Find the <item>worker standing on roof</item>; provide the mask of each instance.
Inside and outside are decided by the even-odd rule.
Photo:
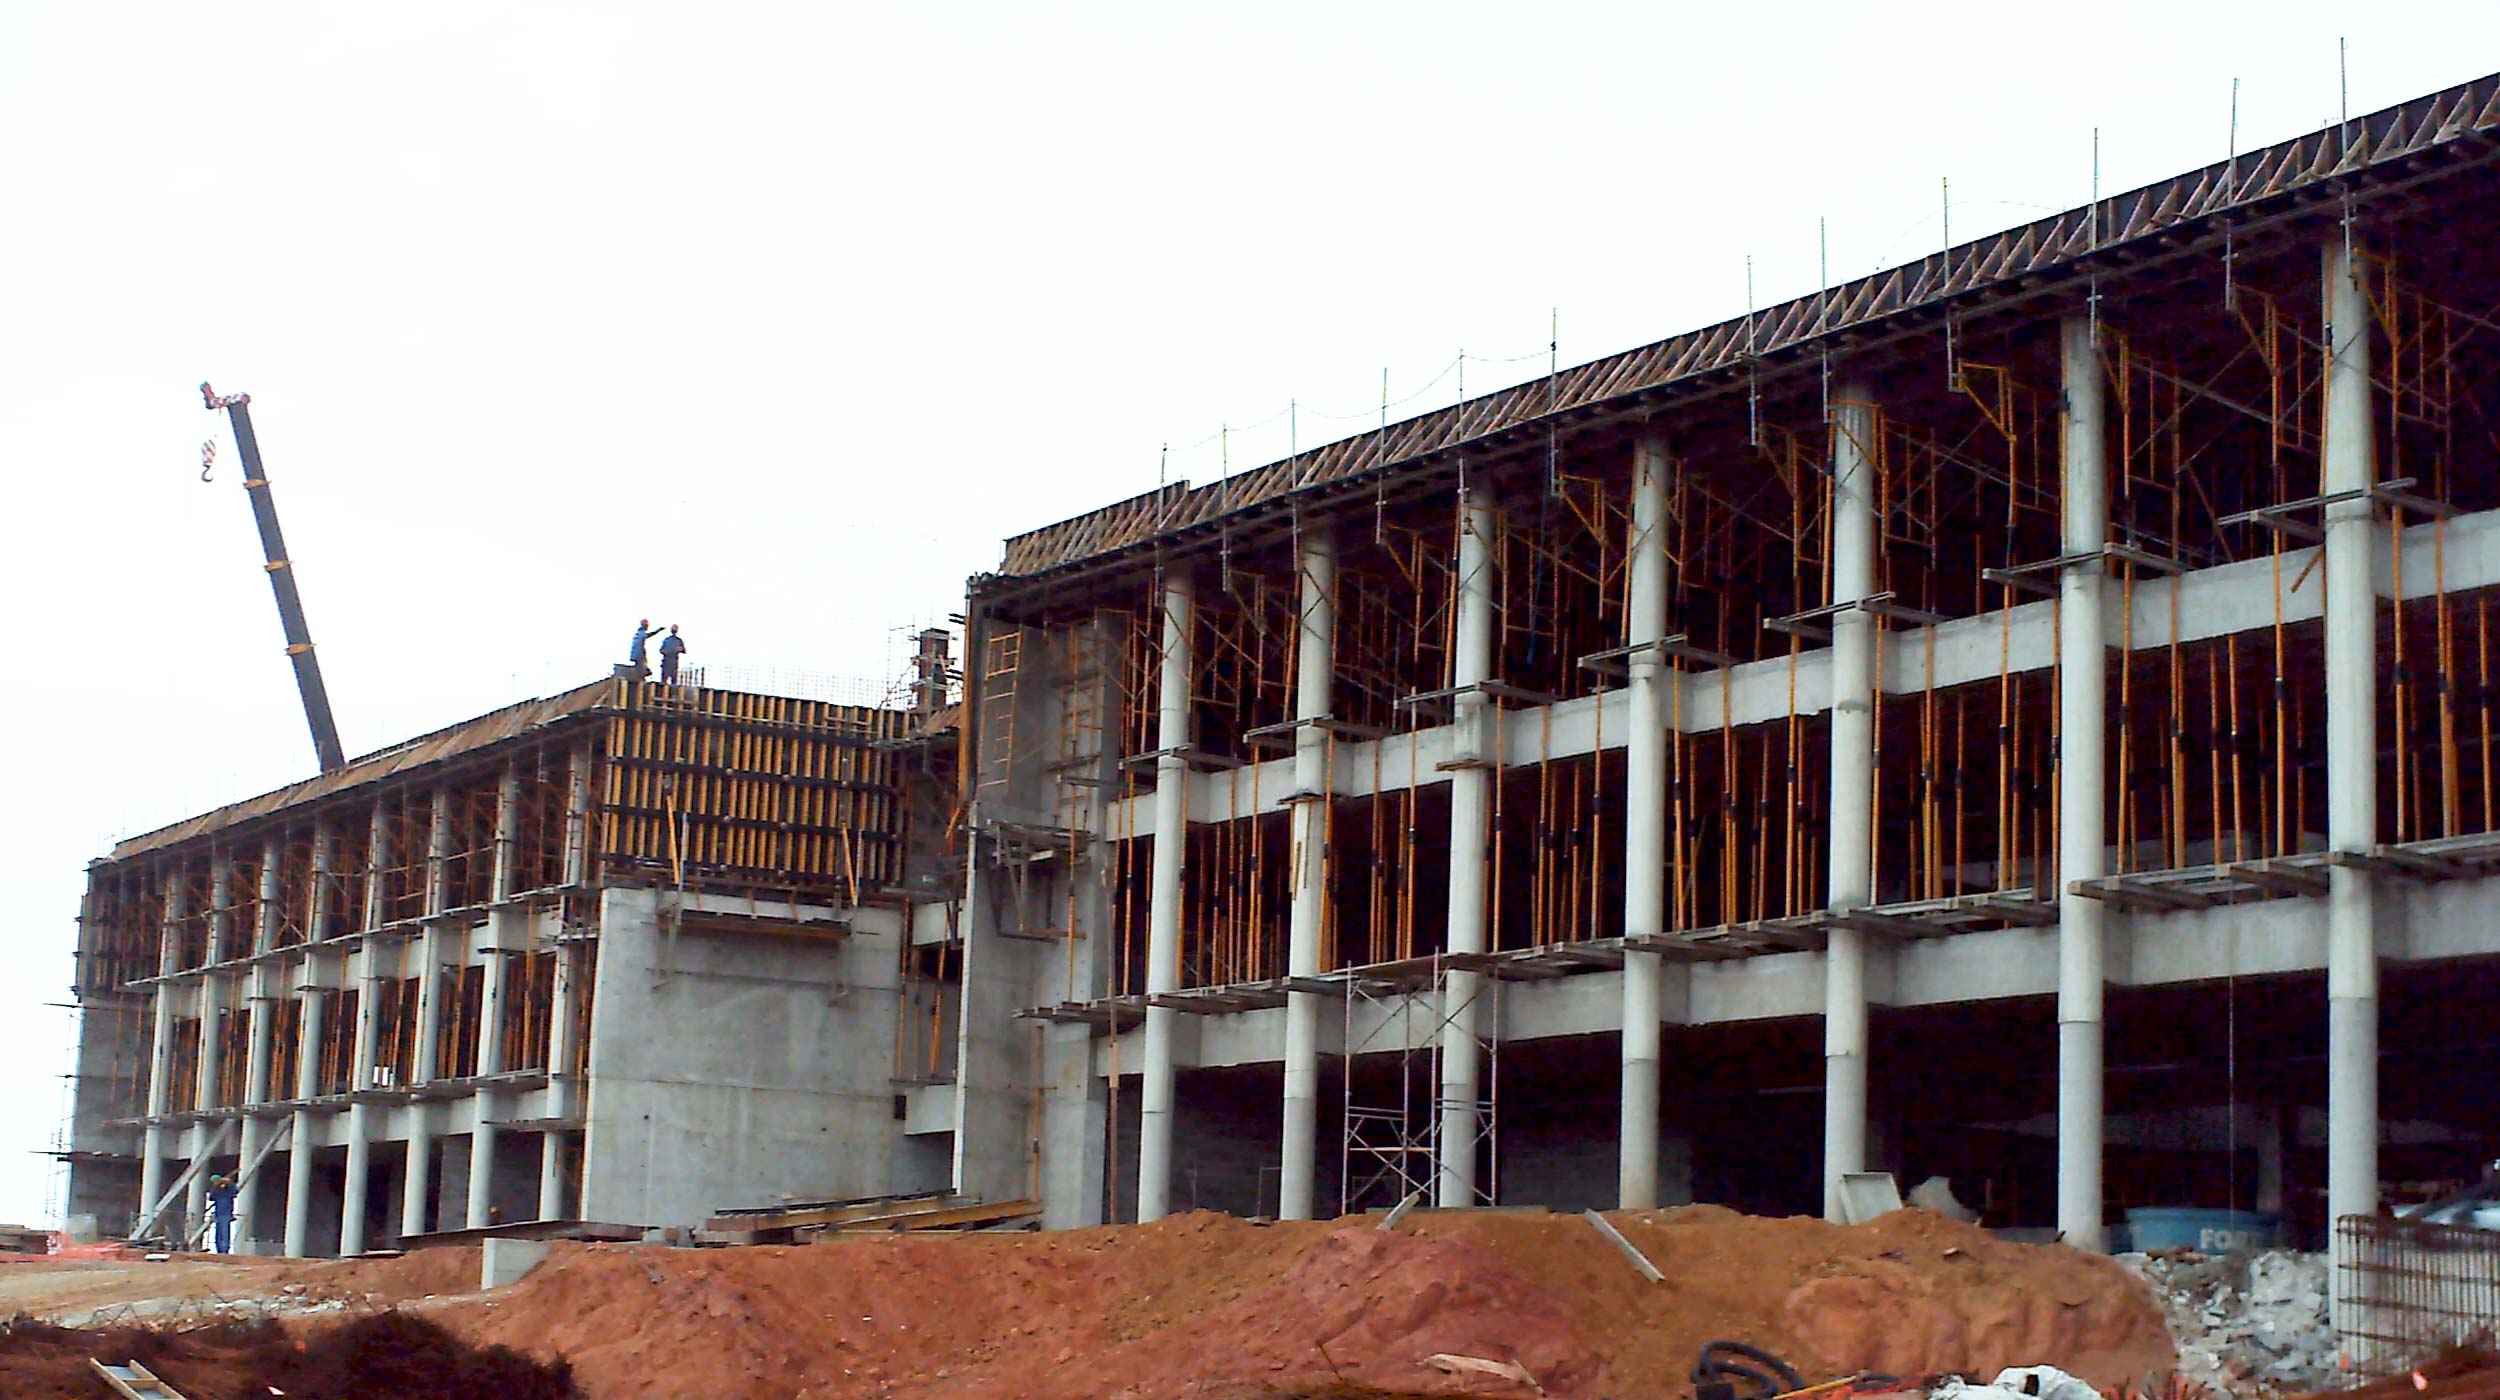
[[[652,628],[649,618],[639,620],[633,633],[629,647],[628,665],[638,674],[647,673],[647,646],[649,639],[658,634],[658,629]]]
[[[673,685],[677,683],[680,666],[680,659],[686,648],[676,624],[668,627],[667,635],[658,643],[660,662],[660,681],[664,684]]]
[[[220,1174],[213,1179],[208,1192],[215,1254],[231,1253],[231,1238],[236,1206],[237,1188],[232,1175]]]

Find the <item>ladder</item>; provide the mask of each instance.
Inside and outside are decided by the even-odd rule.
[[[135,1360],[122,1365],[113,1365],[91,1358],[90,1365],[117,1394],[129,1400],[185,1400],[181,1393],[164,1382]]]
[[[987,635],[981,667],[980,706],[980,749],[974,756],[976,764],[976,795],[1004,797],[1012,781],[1016,749],[1015,722],[1018,709],[1015,680],[1021,665],[1023,629],[1011,627]]]

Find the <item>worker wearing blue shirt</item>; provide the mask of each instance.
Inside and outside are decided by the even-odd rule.
[[[221,1174],[212,1180],[208,1193],[214,1238],[214,1253],[223,1254],[231,1252],[231,1239],[237,1192],[236,1184],[231,1176]]]
[[[658,635],[658,629],[653,628],[648,618],[639,620],[633,633],[629,647],[628,664],[639,671],[647,666],[647,644],[650,638]]]

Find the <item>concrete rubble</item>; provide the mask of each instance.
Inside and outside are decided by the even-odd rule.
[[[2041,1365],[2003,1369],[1989,1384],[1981,1385],[1960,1377],[1948,1378],[1928,1391],[1928,1400],[2101,1400],[2102,1393],[2097,1387],[2056,1367]]]
[[[2234,1395],[2288,1394],[2329,1388],[2340,1380],[2339,1349],[2329,1308],[2330,1260],[2327,1254],[2278,1249],[2213,1256],[2182,1252],[2121,1254],[2115,1258],[2147,1281],[2164,1312],[2179,1353],[2178,1372],[2185,1377]]]

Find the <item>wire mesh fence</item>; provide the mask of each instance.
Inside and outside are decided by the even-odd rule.
[[[721,689],[863,707],[895,707],[895,686],[887,682],[781,666],[732,664],[687,667],[679,682],[687,687]]]
[[[2335,1257],[2338,1285],[2335,1323],[2346,1354],[2367,1372],[2386,1373],[2411,1367],[2446,1349],[2467,1344],[2489,1345],[2500,1336],[2500,1230],[2375,1216],[2348,1216],[2337,1224]]]

